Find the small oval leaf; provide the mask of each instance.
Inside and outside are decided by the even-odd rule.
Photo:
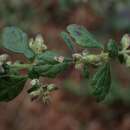
[[[90,94],[94,96],[94,98],[95,96],[97,101],[101,101],[105,99],[106,96],[109,92],[111,84],[111,79],[110,68],[110,64],[107,63],[105,64],[98,69],[98,70],[93,77],[90,90],[91,91]]]
[[[75,24],[71,24],[73,25],[69,25],[67,28],[67,30],[70,34],[73,39],[74,37],[74,39],[79,46],[86,48],[103,48],[102,44],[99,43],[95,38],[87,29],[82,26],[80,26]]]
[[[28,43],[28,38],[26,34],[26,33],[23,32],[23,31],[16,27],[6,27],[3,31],[2,38],[3,46],[7,49],[14,52],[19,53],[20,53],[24,54],[27,58],[31,59],[35,56],[34,55],[33,51],[29,48]]]

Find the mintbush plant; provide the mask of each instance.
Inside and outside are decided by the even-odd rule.
[[[34,40],[34,38],[28,38],[28,35],[20,29],[16,27],[7,27],[3,29],[2,36],[2,47],[7,49],[15,53],[20,53],[24,55],[28,59],[28,63],[21,63],[20,61],[12,62],[9,59],[7,54],[0,55],[0,101],[10,101],[14,99],[22,90],[27,80],[31,79],[30,83],[31,87],[28,91],[28,93],[33,101],[35,99],[41,100],[45,103],[49,103],[49,98],[50,92],[55,91],[58,87],[54,84],[44,84],[40,82],[40,77],[54,78],[58,75],[62,73],[66,70],[71,66],[75,66],[75,69],[81,70],[83,77],[89,80],[88,91],[88,95],[95,97],[98,102],[103,101],[109,92],[111,85],[111,61],[114,62],[115,60],[119,61],[118,63],[126,65],[128,67],[130,67],[130,52],[129,48],[130,44],[130,38],[128,34],[125,34],[122,38],[120,44],[117,46],[116,40],[109,40],[107,44],[102,44],[97,40],[95,38],[85,27],[79,25],[73,24],[66,27],[68,28],[63,33],[62,31],[61,36],[72,53],[69,57],[63,56],[58,53],[48,49],[43,38],[39,33]],[[83,49],[81,52],[76,52],[74,44],[76,44]],[[89,68],[94,67],[95,73],[91,76]],[[19,72],[24,69],[28,70],[24,76]],[[99,51],[94,52],[95,48]]]

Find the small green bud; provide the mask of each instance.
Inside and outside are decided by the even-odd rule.
[[[130,35],[129,34],[125,34],[122,38],[121,41],[122,49],[124,50],[128,49],[128,48],[130,45]]]

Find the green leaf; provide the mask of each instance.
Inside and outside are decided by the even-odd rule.
[[[105,99],[106,95],[110,92],[109,91],[111,84],[111,79],[110,68],[110,64],[107,63],[105,64],[98,69],[98,70],[93,77],[90,91],[90,94],[96,97],[97,101],[101,101]]]
[[[0,101],[9,101],[13,99],[17,96],[19,95],[19,94],[22,90],[27,79],[26,77],[14,76],[1,76],[0,79]]]
[[[69,33],[63,32],[61,32],[61,36],[64,40],[67,46],[70,50],[74,52],[74,49],[72,40],[68,34]]]
[[[28,38],[26,34],[26,33],[23,32],[23,31],[16,27],[6,27],[3,31],[2,39],[3,45],[5,48],[9,50],[17,53],[21,53],[25,55],[27,58],[31,59],[35,56],[34,55],[33,51],[29,48],[28,43]]]
[[[56,74],[59,74],[64,71],[69,67],[70,63],[70,61],[69,60],[65,58],[63,62],[59,62],[55,60],[55,56],[56,57],[60,56],[56,53],[51,51],[47,51],[43,53],[38,55],[36,58],[36,65],[35,65],[30,69],[29,74],[30,78],[35,78],[41,76],[53,78],[54,77],[58,75]]]
[[[115,41],[111,39],[111,41],[110,39],[107,45],[107,49],[109,52],[110,56],[114,58],[118,56],[118,48]]]
[[[88,33],[88,30],[82,26],[77,25],[75,24],[71,24],[73,25],[69,25],[67,28],[67,30],[70,34],[73,39],[74,37],[74,39],[79,46],[86,48],[103,48],[102,43],[101,45],[89,31]]]

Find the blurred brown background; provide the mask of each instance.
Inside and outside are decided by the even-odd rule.
[[[116,63],[112,63],[113,69],[113,82],[111,92],[106,99],[105,103],[97,103],[92,99],[86,96],[87,87],[86,89],[86,81],[82,80],[80,73],[76,71],[72,68],[67,72],[53,80],[50,81],[55,83],[61,88],[52,94],[51,103],[47,105],[45,105],[39,102],[31,102],[28,96],[26,91],[29,87],[29,83],[25,84],[25,88],[22,92],[17,98],[12,101],[8,103],[0,103],[0,130],[130,130],[130,89],[129,87],[130,71],[121,65],[117,65]],[[64,30],[68,24],[74,23],[84,25],[87,29],[95,34],[97,38],[105,44],[109,38],[115,38],[117,42],[119,42],[123,33],[129,33],[130,29],[130,0],[0,0],[0,29],[6,26],[13,25],[18,26],[29,34],[29,36],[34,36],[39,32],[42,34],[49,49],[56,50],[66,55],[70,53],[68,49],[60,36],[60,32]],[[20,59],[25,62],[27,60],[22,56],[17,54],[15,55],[10,52],[8,52],[11,56],[11,60],[18,60]],[[8,50],[0,49],[1,54]]]

